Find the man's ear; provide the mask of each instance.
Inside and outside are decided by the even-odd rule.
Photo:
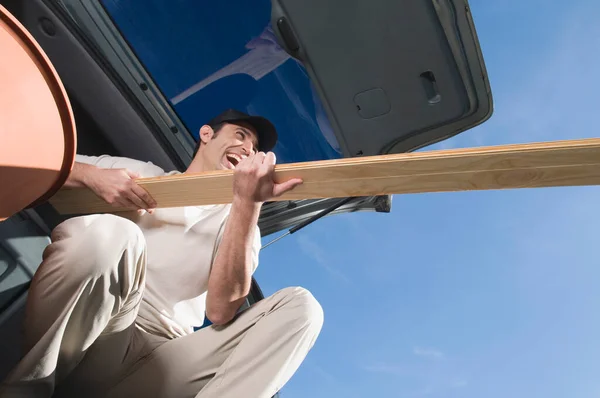
[[[201,140],[202,144],[205,144],[213,138],[214,134],[214,130],[208,125],[204,125],[200,128],[199,135],[199,139]]]

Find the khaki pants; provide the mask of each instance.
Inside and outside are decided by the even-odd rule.
[[[259,302],[241,313],[229,324],[222,326],[210,326],[189,335],[171,340],[141,332],[134,324],[144,290],[146,257],[145,241],[139,227],[126,219],[110,215],[94,215],[70,219],[53,230],[52,242],[45,251],[43,261],[33,279],[27,303],[25,325],[25,355],[0,388],[0,397],[189,397],[250,398],[271,397],[292,377],[313,345],[322,327],[323,313],[319,304],[307,290],[300,288],[286,288]]]

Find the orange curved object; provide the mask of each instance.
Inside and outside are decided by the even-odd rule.
[[[0,5],[0,52],[2,59],[0,68],[0,221],[5,219],[26,208],[35,206],[44,202],[61,188],[67,179],[74,162],[76,147],[76,130],[73,112],[64,87],[54,67],[40,46],[22,24],[4,8]]]

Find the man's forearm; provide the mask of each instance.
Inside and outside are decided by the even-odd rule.
[[[252,274],[252,256],[254,237],[260,212],[260,204],[235,199],[232,206],[215,261],[213,265],[209,279],[206,307],[207,317],[215,324],[223,324],[229,322],[233,317],[250,291]]]
[[[84,163],[75,162],[70,174],[67,180],[63,186],[71,188],[86,187],[87,185],[87,180],[90,173],[94,172],[95,169],[97,169],[96,166]]]

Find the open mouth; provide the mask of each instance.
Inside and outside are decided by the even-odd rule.
[[[230,169],[234,169],[241,160],[241,158],[239,155],[233,154],[226,154],[226,158],[227,162],[226,167]]]

